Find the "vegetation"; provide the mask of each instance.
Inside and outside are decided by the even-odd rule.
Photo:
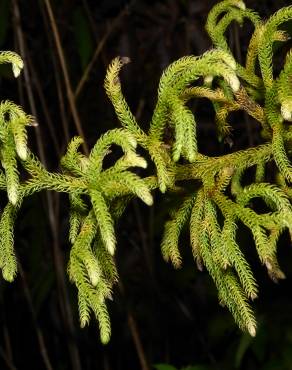
[[[290,184],[292,180],[291,153],[292,90],[291,86],[292,54],[288,51],[282,70],[276,75],[273,60],[275,47],[279,48],[290,36],[280,27],[292,18],[292,7],[283,8],[264,22],[257,13],[249,9],[240,0],[226,0],[215,5],[208,15],[206,28],[215,47],[198,57],[186,56],[172,63],[164,72],[159,82],[157,103],[147,132],[142,130],[130,109],[122,92],[119,74],[123,66],[130,62],[126,57],[116,57],[108,67],[104,87],[122,127],[110,130],[98,139],[88,155],[79,150],[84,140],[79,136],[73,138],[61,160],[61,173],[50,172],[28,148],[26,127],[37,123],[13,102],[5,101],[0,104],[0,147],[2,170],[0,177],[0,189],[7,192],[8,201],[3,211],[0,222],[0,263],[3,279],[13,281],[17,272],[13,233],[15,220],[24,198],[44,189],[67,193],[70,201],[70,225],[69,238],[72,245],[68,266],[69,279],[77,286],[81,328],[88,324],[92,311],[98,321],[102,343],[107,343],[110,338],[110,321],[106,302],[112,295],[113,285],[119,280],[114,256],[117,242],[115,227],[130,201],[136,197],[150,207],[155,199],[155,193],[174,194],[180,203],[171,210],[171,218],[165,224],[161,245],[163,258],[178,268],[183,264],[180,248],[181,233],[187,230],[190,236],[190,246],[198,269],[208,271],[218,290],[219,303],[229,309],[239,327],[255,337],[256,321],[250,302],[257,298],[259,288],[252,269],[243,252],[243,247],[238,239],[238,229],[244,225],[252,233],[258,257],[273,282],[285,278],[277,259],[277,247],[280,236],[287,230],[292,237],[292,190]],[[261,126],[262,144],[219,156],[208,156],[199,152],[196,125],[200,118],[188,107],[191,100],[204,98],[212,102],[218,140],[231,143],[232,126],[227,119],[232,111],[244,111]],[[228,26],[235,21],[241,25],[246,18],[254,25],[244,64],[239,63],[232,54],[225,33]],[[0,55],[0,63],[11,63],[15,78],[19,75],[23,66],[22,59],[15,53],[2,51]],[[122,149],[123,155],[108,167],[104,164],[105,158],[116,145]],[[266,211],[258,212],[258,202]]]

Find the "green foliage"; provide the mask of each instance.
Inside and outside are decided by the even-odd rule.
[[[157,364],[153,366],[155,367],[154,368],[157,370],[176,370],[176,368],[174,366],[165,364]]]
[[[122,127],[106,132],[96,143],[87,157],[78,150],[83,140],[79,137],[74,137],[61,161],[62,173],[50,173],[29,150],[27,144],[26,126],[33,125],[33,118],[25,114],[19,106],[7,101],[0,103],[0,152],[2,168],[0,175],[0,188],[7,192],[8,202],[2,213],[0,224],[0,265],[4,279],[12,281],[18,271],[13,244],[14,221],[23,198],[44,189],[67,193],[70,201],[70,225],[69,238],[72,245],[68,266],[69,279],[77,286],[81,327],[87,326],[92,312],[99,323],[102,343],[107,343],[110,338],[110,322],[105,300],[111,297],[112,289],[118,278],[114,257],[117,244],[115,226],[132,197],[137,197],[150,207],[153,202],[153,192],[156,188],[162,193],[173,192],[181,199],[179,206],[172,209],[171,219],[166,222],[161,244],[163,257],[177,268],[181,266],[180,236],[185,230],[189,231],[191,248],[198,270],[206,268],[218,290],[219,302],[230,310],[239,327],[252,336],[256,335],[256,322],[250,302],[258,296],[258,285],[237,237],[237,228],[243,223],[252,233],[258,257],[273,281],[285,278],[277,260],[277,244],[280,236],[286,229],[292,237],[292,190],[290,184],[292,180],[291,149],[292,131],[287,121],[292,121],[292,88],[291,84],[292,58],[291,50],[287,53],[284,66],[276,78],[273,63],[273,46],[275,42],[285,42],[289,37],[281,28],[282,23],[292,19],[292,7],[283,8],[265,22],[239,0],[227,0],[219,3],[210,11],[206,26],[215,48],[198,57],[188,56],[175,61],[164,71],[159,84],[157,102],[148,132],[143,131],[131,111],[122,92],[119,74],[122,67],[129,62],[129,58],[115,58],[109,67],[105,79],[105,89]],[[209,157],[198,152],[196,127],[198,118],[188,105],[190,99],[208,98],[214,106],[218,140],[226,139],[233,129],[228,120],[230,112],[242,110],[259,122],[264,144],[216,157]],[[232,21],[241,24],[246,19],[252,22],[254,29],[243,66],[237,62],[231,52],[225,32]],[[0,63],[11,63],[16,78],[24,65],[21,58],[13,52],[0,52]],[[138,144],[147,152],[154,165],[149,177],[140,177],[132,167],[147,168],[147,161],[137,153]],[[123,155],[106,169],[103,162],[113,145],[121,148]],[[267,211],[258,213],[254,201],[259,199],[264,203]],[[266,175],[271,162],[275,168],[275,181]],[[244,180],[247,170],[251,179],[247,186]],[[237,359],[238,363],[246,347],[244,343]],[[172,133],[172,139],[166,139],[166,131]],[[156,365],[157,369],[167,369],[166,365]],[[26,181],[19,175],[27,171]]]

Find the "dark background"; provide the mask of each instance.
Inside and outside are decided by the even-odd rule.
[[[291,247],[286,236],[282,238],[279,252],[281,265],[287,276],[286,280],[276,286],[266,275],[263,267],[258,263],[251,236],[242,227],[240,237],[255,270],[260,286],[260,297],[254,304],[259,324],[257,337],[252,339],[237,328],[229,312],[219,306],[215,288],[207,273],[197,271],[189,251],[187,236],[180,242],[185,255],[183,269],[176,271],[162,260],[159,245],[164,223],[170,207],[177,200],[156,195],[157,202],[149,209],[137,201],[131,203],[118,227],[118,246],[117,261],[121,282],[115,289],[113,299],[108,305],[112,321],[112,338],[109,345],[101,346],[97,325],[93,318],[89,328],[79,328],[76,288],[67,281],[66,266],[70,246],[68,240],[68,200],[63,194],[43,193],[26,200],[18,218],[15,233],[15,245],[19,263],[19,273],[14,284],[0,281],[0,369],[65,369],[120,370],[153,369],[153,364],[168,363],[178,368],[189,365],[197,366],[193,370],[220,369],[292,369],[292,338]],[[50,170],[58,171],[60,157],[64,152],[70,138],[82,131],[90,149],[102,132],[117,126],[118,122],[103,89],[105,71],[111,60],[118,55],[131,57],[132,63],[122,71],[123,90],[131,108],[143,128],[147,129],[154,108],[158,83],[163,69],[179,57],[190,54],[198,55],[212,46],[204,28],[207,14],[216,1],[175,0],[155,1],[140,0],[126,1],[119,0],[81,1],[66,0],[50,1],[54,20],[59,32],[64,62],[62,66],[45,1],[0,0],[0,49],[18,51],[25,60],[26,73],[15,81],[9,65],[0,67],[0,91],[2,100],[10,99],[22,105],[28,113],[33,114],[40,126],[30,129],[30,146]],[[199,145],[202,152],[214,155],[227,151],[216,141],[211,104],[194,105],[199,115]],[[233,150],[256,145],[261,142],[258,125],[247,125],[246,117],[234,116]],[[232,48],[238,59],[243,61],[251,30],[248,24],[242,29],[232,24],[227,34]],[[245,3],[266,18],[282,6],[289,5],[289,1],[250,0]],[[85,82],[76,95],[77,87],[85,76]]]

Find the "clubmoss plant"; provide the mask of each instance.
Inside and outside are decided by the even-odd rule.
[[[228,0],[217,3],[209,13],[206,27],[215,47],[200,56],[186,56],[172,63],[163,73],[159,83],[157,102],[147,133],[142,130],[131,111],[122,92],[119,71],[130,59],[123,57],[116,57],[109,66],[105,79],[105,89],[122,127],[106,132],[96,143],[87,157],[79,151],[83,138],[73,137],[61,161],[62,173],[49,172],[27,146],[26,126],[34,125],[34,119],[12,102],[6,101],[0,103],[0,153],[2,168],[0,175],[0,189],[7,192],[8,202],[2,213],[0,221],[0,265],[4,280],[13,281],[17,273],[13,233],[15,218],[24,198],[45,189],[67,193],[70,201],[70,224],[69,239],[72,244],[68,266],[69,279],[77,286],[81,327],[89,323],[91,311],[99,322],[101,342],[106,343],[110,340],[110,321],[105,299],[111,297],[113,284],[119,279],[114,257],[117,242],[115,226],[131,199],[137,197],[151,207],[154,191],[175,192],[181,199],[179,207],[173,209],[171,219],[166,222],[161,246],[163,257],[177,268],[181,266],[182,260],[179,245],[180,234],[186,225],[190,235],[190,244],[197,267],[208,271],[217,288],[220,303],[227,306],[239,327],[254,336],[256,332],[256,322],[250,302],[258,296],[258,285],[235,235],[240,224],[244,224],[252,233],[258,257],[272,279],[276,281],[285,277],[277,262],[277,245],[280,235],[287,229],[292,237],[292,167],[291,162],[292,122],[292,53],[288,51],[283,68],[276,78],[273,63],[273,44],[286,42],[289,37],[281,28],[282,24],[292,19],[292,6],[281,9],[264,22],[240,0]],[[198,118],[187,103],[192,99],[209,98],[214,108],[218,139],[222,141],[230,135],[232,127],[228,120],[229,113],[240,110],[244,111],[259,123],[263,140],[261,145],[215,157],[206,156],[198,152],[196,129]],[[237,62],[231,52],[225,33],[231,22],[242,24],[245,19],[251,21],[254,28],[243,65]],[[147,168],[147,161],[137,153],[137,144],[146,151],[154,164],[153,173],[143,179],[132,171],[133,167]],[[0,53],[0,63],[11,63],[16,78],[20,73],[24,63],[17,54],[5,51]],[[120,146],[124,154],[110,167],[104,170],[103,161],[113,144]],[[255,197],[263,200],[269,212],[257,213],[252,201]],[[275,169],[275,181],[271,182],[265,172],[272,162]],[[247,186],[243,180],[246,171],[252,168],[253,177]],[[166,129],[174,134],[171,143],[165,139]],[[25,181],[20,176],[20,165],[27,174]],[[186,196],[182,188],[187,185],[189,189]]]

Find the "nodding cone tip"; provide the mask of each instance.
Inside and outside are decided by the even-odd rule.
[[[165,181],[161,180],[159,182],[159,188],[161,192],[161,193],[165,193],[167,189],[167,185],[166,185]]]
[[[236,1],[235,6],[236,6],[242,10],[246,10],[246,6],[244,2],[242,1]]]
[[[11,204],[16,205],[16,204],[18,200],[18,190],[16,186],[11,186],[9,190],[8,188],[8,198]]]
[[[115,252],[115,241],[111,240],[107,240],[105,244],[105,246],[110,255],[112,255],[113,256]]]
[[[15,274],[14,274],[9,271],[6,270],[8,269],[3,268],[2,273],[2,275],[4,279],[5,280],[9,282],[13,282],[15,277]]]
[[[125,159],[129,164],[131,166],[139,167],[143,168],[147,168],[147,164],[146,160],[142,157],[141,157],[134,152],[132,151],[130,151],[125,154]]]
[[[119,58],[121,59],[120,60],[123,65],[129,64],[131,61],[132,60],[128,57],[124,56]]]
[[[240,82],[238,78],[235,74],[231,73],[233,74],[229,73],[231,74],[226,74],[223,76],[224,78],[228,83],[233,91],[234,92],[238,92],[240,88]]]
[[[147,167],[147,161],[143,158],[137,155],[132,159],[132,162],[134,166],[146,169]]]
[[[100,274],[94,269],[90,269],[90,271],[88,271],[88,273],[90,280],[91,283],[93,287],[97,286],[98,283],[100,279]]]
[[[289,34],[287,32],[283,31],[277,31],[274,33],[273,40],[276,41],[285,42],[290,40],[291,39]]]
[[[143,158],[139,156],[137,156],[136,162],[136,166],[142,168],[146,169],[148,165],[146,160]]]
[[[287,102],[283,102],[281,106],[281,114],[284,120],[292,122],[292,101],[285,101]]]
[[[268,258],[264,260],[264,263],[267,269],[271,271],[272,269],[273,271],[273,267],[269,259]]]
[[[256,335],[256,328],[255,324],[249,324],[247,327],[247,329],[249,333],[252,337],[255,337]]]
[[[101,337],[100,337],[102,344],[106,345],[106,343],[107,345],[110,339],[110,334],[108,333],[104,334],[101,334]]]
[[[88,324],[88,320],[86,319],[81,319],[80,322],[80,326],[82,329],[86,327],[85,326]]]
[[[32,126],[35,127],[39,126],[38,122],[34,119],[32,120],[28,123],[28,126]]]
[[[23,143],[18,143],[20,144],[16,144],[16,151],[20,159],[25,160],[27,159],[27,148],[25,144]]]
[[[204,77],[204,85],[208,85],[208,86],[212,84],[213,80],[214,77],[212,75],[208,75]]]
[[[145,194],[143,194],[143,199],[141,196],[141,198],[144,202],[146,205],[151,206],[153,205],[153,198],[150,192],[145,192]]]
[[[22,60],[20,58],[20,60],[16,62],[18,63],[12,63],[12,70],[15,78],[16,78],[20,75],[22,68],[23,70],[24,65]]]

